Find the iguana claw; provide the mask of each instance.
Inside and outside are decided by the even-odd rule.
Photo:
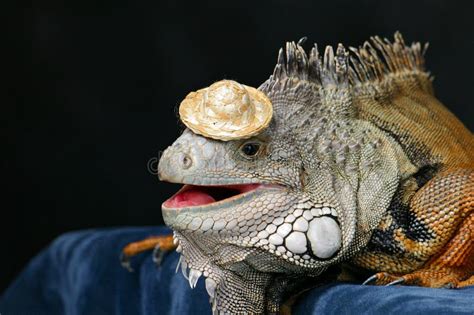
[[[393,286],[398,284],[409,285],[414,285],[439,288],[457,288],[472,285],[474,284],[474,276],[463,269],[456,269],[444,267],[445,268],[424,268],[402,275],[392,274],[385,272],[380,272],[368,278],[363,284],[364,285],[374,282],[375,285]]]
[[[166,252],[167,252],[175,248],[177,246],[173,243],[173,239],[172,235],[165,235],[161,236],[155,236],[149,237],[143,240],[131,243],[124,247],[120,255],[120,261],[122,266],[129,271],[133,272],[130,262],[130,258],[136,255],[149,250],[153,249],[153,261],[159,266],[161,263]]]
[[[126,269],[130,272],[134,272],[134,270],[131,266],[130,260],[130,256],[126,255],[122,252],[121,251],[120,258],[120,262],[122,267]]]
[[[400,278],[398,279],[397,279],[385,285],[386,286],[391,286],[399,284],[405,282],[405,279],[404,278]]]
[[[362,284],[363,285],[367,285],[372,282],[377,280],[378,276],[377,278],[377,274],[375,274],[371,276],[365,280]]]
[[[160,266],[162,261],[165,254],[165,252],[160,249],[160,245],[158,243],[154,248],[152,253],[153,261],[157,266]]]
[[[362,285],[367,285],[373,282],[376,284],[382,280],[385,279],[389,279],[392,280],[385,284],[385,286],[391,286],[405,282],[405,278],[401,277],[397,278],[393,280],[390,278],[394,277],[386,273],[382,272],[383,273],[378,273],[371,276],[362,283]]]

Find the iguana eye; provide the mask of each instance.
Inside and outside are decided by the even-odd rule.
[[[246,144],[242,145],[241,149],[240,149],[242,153],[246,156],[250,157],[254,156],[259,152],[260,148],[260,144],[258,143],[244,143]]]

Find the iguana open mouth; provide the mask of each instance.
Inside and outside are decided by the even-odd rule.
[[[223,201],[231,201],[232,199],[236,199],[252,191],[264,188],[271,185],[258,184],[248,184],[226,185],[209,186],[191,185],[185,185],[174,195],[163,203],[163,207],[170,208],[179,208],[201,206]]]

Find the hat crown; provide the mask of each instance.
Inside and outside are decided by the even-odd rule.
[[[255,110],[248,93],[244,86],[232,80],[223,80],[213,84],[205,91],[202,103],[202,111],[211,119],[215,119],[221,121],[226,121],[238,118],[241,124],[249,124],[253,117]]]

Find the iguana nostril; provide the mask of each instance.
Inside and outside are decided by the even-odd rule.
[[[183,168],[183,169],[187,169],[192,166],[192,161],[191,157],[187,154],[183,154],[181,158],[181,164]]]

